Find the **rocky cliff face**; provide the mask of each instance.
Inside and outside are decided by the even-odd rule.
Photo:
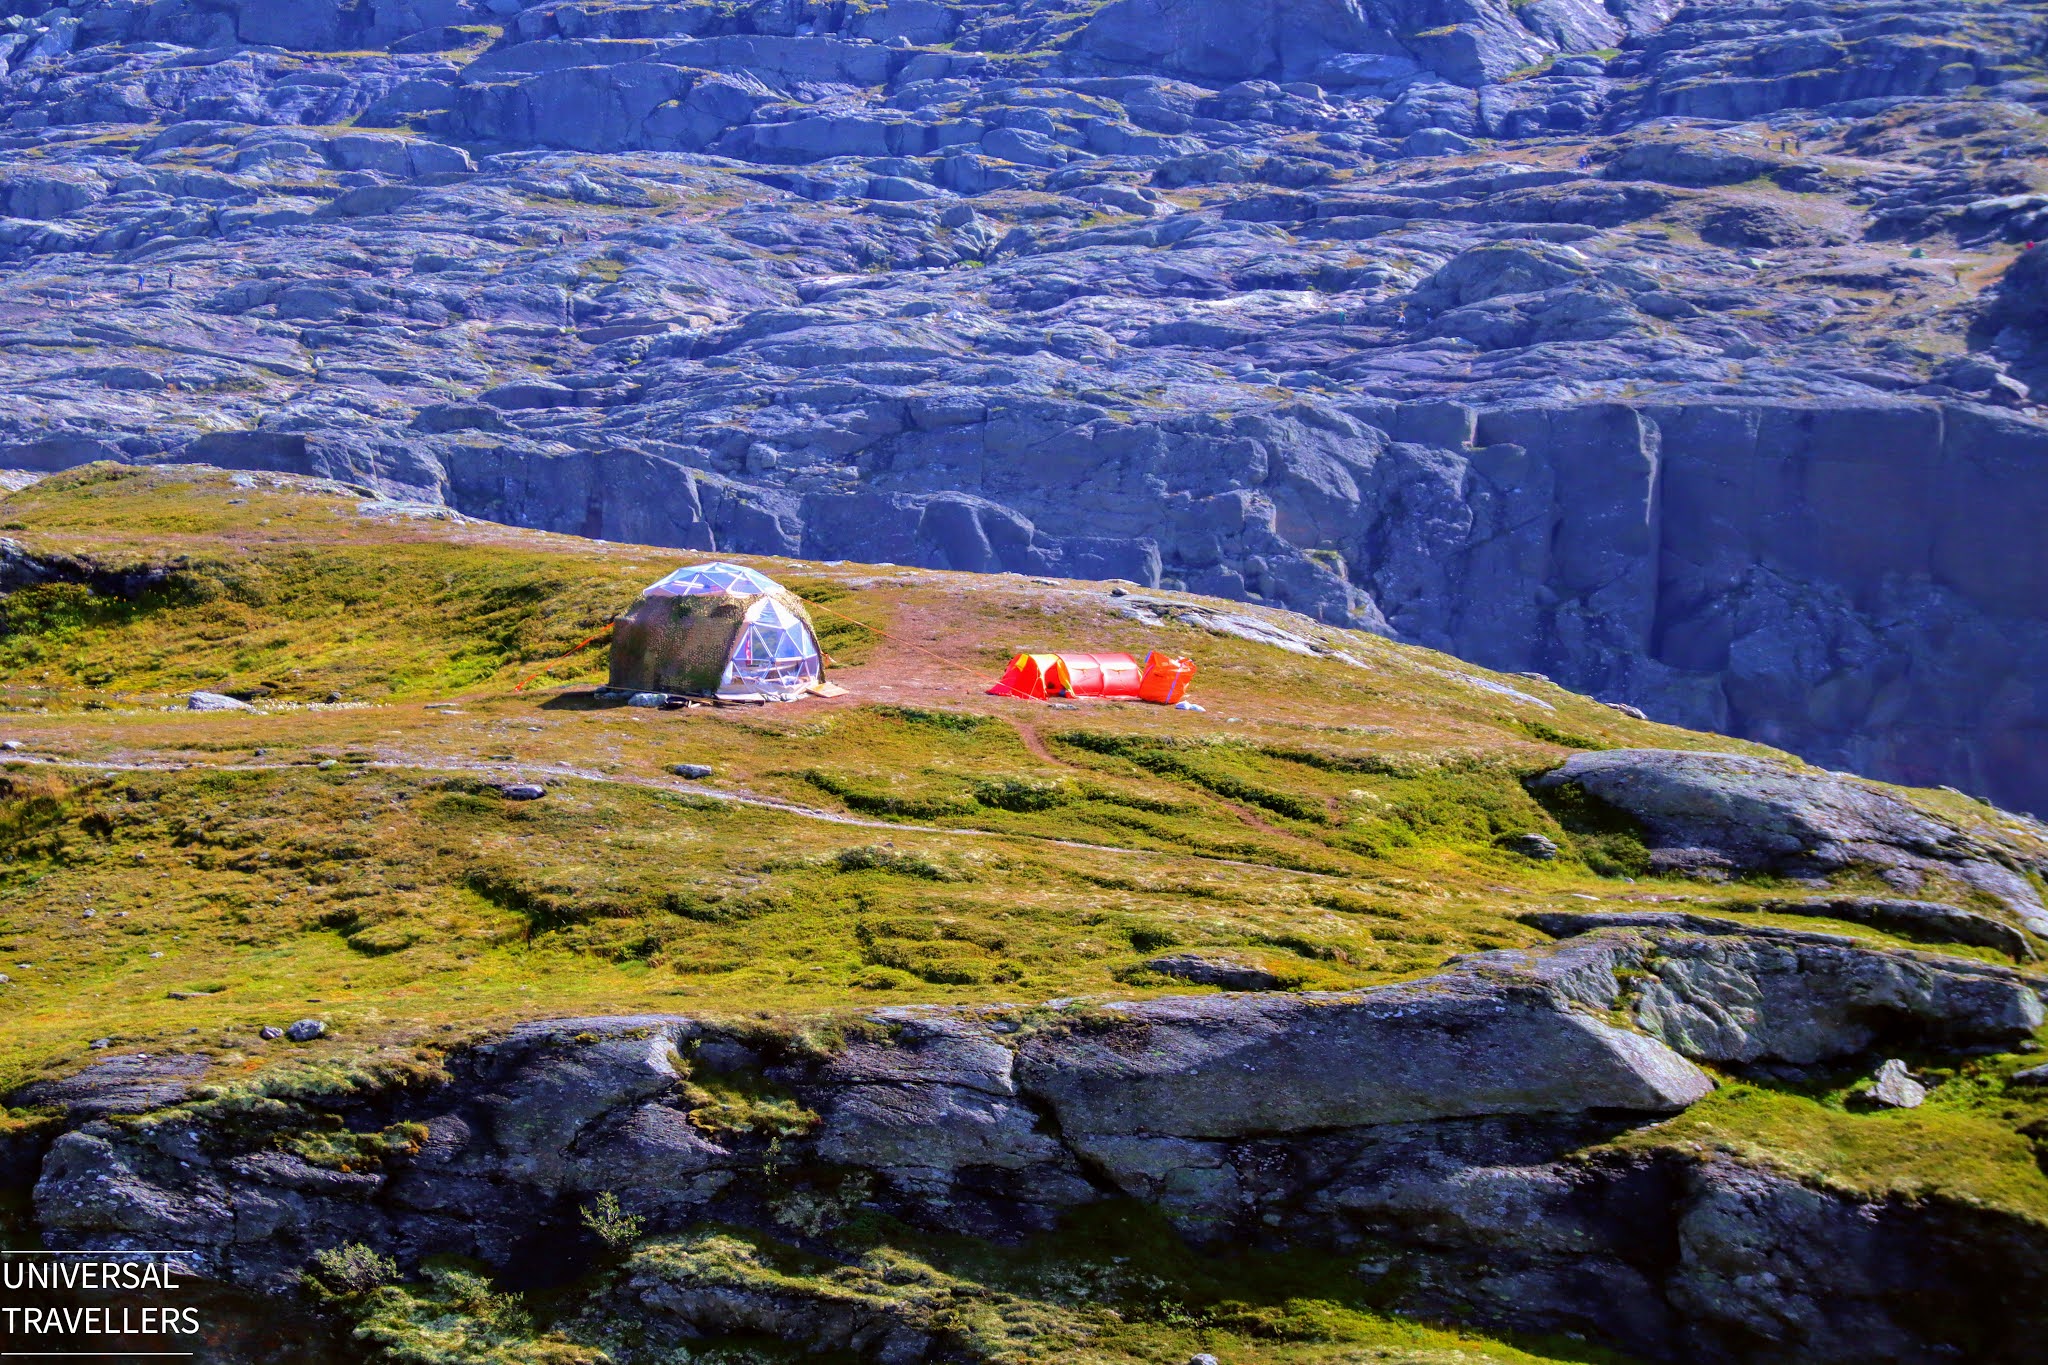
[[[2047,231],[2041,5],[1672,3],[1116,0],[1112,3],[614,4],[509,0],[4,3],[0,84],[0,312],[9,324],[0,466],[46,470],[101,457],[315,471],[523,524],[661,544],[1186,584],[1390,633],[1860,769],[2047,807],[2048,571],[2036,533],[2048,506],[2048,432],[2027,402],[2048,358],[2043,266],[2016,246]]]
[[[577,1206],[608,1190],[653,1234],[688,1232],[710,1220],[821,1248],[857,1205],[933,1229],[1013,1239],[1104,1201],[1141,1200],[1198,1243],[1257,1241],[1388,1256],[1368,1277],[1401,1266],[1392,1306],[1516,1328],[1587,1333],[1654,1357],[1709,1361],[2023,1360],[2039,1333],[2040,1228],[1942,1201],[1861,1200],[1726,1158],[1616,1141],[1705,1098],[1716,1085],[1694,1062],[1784,1069],[1855,1063],[1902,1038],[1936,1054],[2009,1047],[2042,1024],[2041,982],[2006,968],[1813,934],[1649,914],[1638,927],[1598,927],[1549,949],[1481,954],[1434,978],[1347,994],[1227,995],[1045,1010],[892,1008],[828,1043],[679,1017],[571,1020],[526,1026],[455,1055],[438,1081],[319,1094],[278,1085],[189,1091],[196,1077],[121,1060],[14,1098],[67,1107],[73,1126],[47,1148],[34,1201],[54,1246],[176,1249],[197,1274],[254,1288],[286,1291],[317,1250],[356,1241],[415,1264],[434,1253],[473,1257],[504,1273],[531,1261],[573,1271]],[[778,1298],[706,1273],[671,1247],[634,1259],[609,1313],[663,1337],[747,1329],[888,1361],[986,1357],[877,1309],[865,1327],[823,1288],[782,1280]]]

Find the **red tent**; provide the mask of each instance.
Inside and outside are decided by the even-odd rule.
[[[1002,680],[989,690],[990,694],[1040,700],[1061,697],[1130,698],[1171,705],[1182,700],[1196,669],[1191,661],[1154,651],[1141,664],[1129,654],[1019,654],[1011,663]]]

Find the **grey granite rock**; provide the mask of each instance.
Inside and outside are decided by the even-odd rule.
[[[60,1080],[34,1082],[14,1092],[13,1104],[56,1107],[75,1117],[99,1117],[110,1114],[139,1113],[176,1104],[187,1097],[194,1082],[208,1070],[212,1059],[202,1054],[132,1054],[116,1055]]]
[[[1915,1359],[1957,1338],[1944,1313],[1969,1305],[1994,1266],[2029,1276],[2025,1235],[1994,1232],[1986,1214],[1913,1200],[1866,1203],[1728,1161],[1606,1149],[1606,1139],[1656,1121],[1704,1094],[1710,1082],[1664,1043],[1612,1021],[1628,1014],[1720,1060],[1743,1052],[1681,1012],[1734,1021],[1773,1055],[1838,1054],[1884,1022],[1849,1010],[1850,1001],[1911,1010],[1921,1046],[1967,1048],[1983,1038],[2015,973],[1787,930],[1745,935],[1662,922],[1468,958],[1433,978],[1376,990],[1305,996],[1210,996],[1091,1007],[909,1007],[879,1011],[832,1050],[772,1032],[662,1015],[525,1024],[449,1057],[444,1079],[340,1101],[351,1128],[407,1123],[408,1145],[371,1169],[329,1170],[206,1106],[160,1110],[148,1123],[116,1125],[79,1111],[41,1157],[34,1216],[53,1246],[171,1248],[194,1274],[284,1287],[316,1247],[357,1240],[410,1263],[452,1254],[504,1268],[530,1252],[540,1211],[610,1191],[660,1235],[698,1235],[706,1221],[783,1238],[816,1235],[854,1205],[955,1234],[1012,1238],[1084,1205],[1129,1197],[1150,1202],[1198,1242],[1285,1237],[1404,1270],[1382,1286],[1402,1311],[1598,1337],[1646,1356],[1671,1355],[1681,1340],[1712,1357],[1760,1363],[1782,1348],[1834,1363],[1880,1340],[1894,1358]],[[844,1303],[791,1276],[749,1287],[634,1261],[627,1295],[603,1311],[651,1331],[761,1330],[800,1344],[875,1343],[924,1317],[843,1318]],[[702,1115],[704,1079],[724,1076],[788,1101],[775,1132]],[[289,1128],[296,1100],[264,1112]]]
[[[1187,952],[1178,952],[1159,955],[1146,961],[1145,967],[1162,975],[1198,984],[1217,986],[1225,990],[1248,991],[1277,989],[1285,984],[1279,976],[1258,966],[1224,954]]]
[[[1860,1093],[1862,1098],[1876,1106],[1894,1109],[1918,1108],[1925,1100],[1928,1093],[1927,1088],[1909,1072],[1903,1061],[1894,1058],[1886,1060],[1877,1070],[1872,1084]]]
[[[1781,914],[1817,916],[1864,924],[1923,941],[1962,944],[1994,948],[2018,960],[2030,960],[2040,956],[2035,942],[2028,933],[2017,930],[1988,914],[1951,905],[1922,901],[1867,897],[1842,897],[1820,900],[1776,900],[1752,903],[1751,909]]]
[[[1601,994],[1619,965],[1632,968],[1634,984],[1625,1005],[1639,1026],[1691,1059],[1720,1063],[1780,1062],[1803,1066],[1856,1056],[1892,1037],[1908,1037],[1956,1050],[1988,1050],[2015,1044],[2040,1026],[2048,981],[2006,968],[1928,953],[1871,947],[1845,936],[1797,931],[1684,912],[1631,910],[1598,912],[1536,912],[1521,918],[1549,933],[1565,936],[1577,951],[1542,960],[1544,972],[1577,971],[1575,998],[1601,1009],[1624,1003],[1618,993]]]
[[[2034,934],[2048,933],[2048,909],[2022,870],[2037,856],[2026,831],[1987,824],[1972,831],[1866,781],[1750,755],[1672,750],[1614,750],[1577,755],[1530,783],[1538,794],[1578,792],[1640,825],[1654,865],[1666,870],[1824,874],[1850,868],[1938,875],[1997,900]]]
[[[1706,1077],[1663,1046],[1537,998],[1503,995],[1466,978],[1451,978],[1342,996],[1216,997],[1141,1002],[1115,1008],[1099,1033],[1084,1024],[1027,1038],[1018,1054],[1021,1086],[1052,1110],[1066,1133],[1225,1139],[1257,1133],[1494,1113],[1574,1112],[1591,1106],[1657,1112],[1680,1109],[1712,1089]],[[1454,1051],[1441,1051],[1424,1040],[1457,1037]]]
[[[1558,858],[1560,851],[1556,843],[1548,837],[1539,833],[1530,832],[1511,836],[1501,841],[1501,847],[1536,861],[1549,861]]]

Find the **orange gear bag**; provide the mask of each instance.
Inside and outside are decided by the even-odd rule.
[[[1155,651],[1147,655],[1137,695],[1144,701],[1172,706],[1183,700],[1196,671],[1192,660]]]

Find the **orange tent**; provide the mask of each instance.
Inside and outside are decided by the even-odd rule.
[[[1154,651],[1141,664],[1128,654],[1020,654],[1013,660],[1002,679],[988,691],[991,695],[1019,697],[1041,701],[1056,697],[1130,698],[1171,705],[1182,700],[1196,669],[1191,661]]]
[[[1002,679],[990,691],[990,695],[1013,696],[1043,701],[1052,696],[1064,696],[1067,691],[1066,675],[1059,656],[1054,654],[1019,654],[1011,663]]]

